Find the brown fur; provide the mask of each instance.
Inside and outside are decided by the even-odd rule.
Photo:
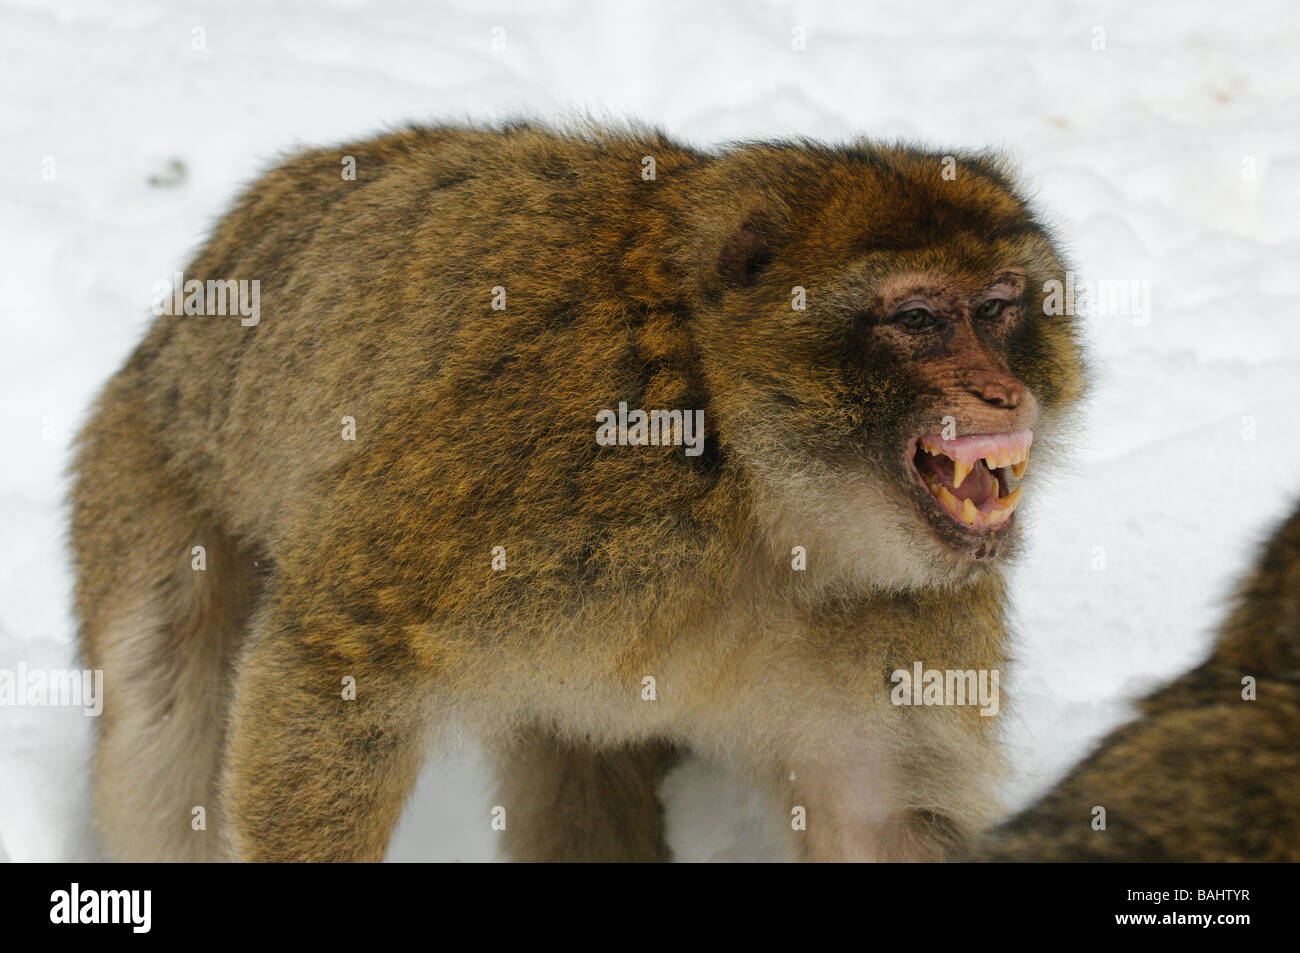
[[[1300,513],[1299,509],[1270,541],[1257,567],[1241,587],[1211,658],[1142,701],[1139,719],[1115,731],[1054,790],[993,833],[977,857],[997,861],[1300,861]],[[1091,828],[1093,807],[1106,808],[1106,830]],[[1243,678],[1256,678],[1256,700],[1243,699]]]
[[[892,707],[888,673],[900,667],[997,668],[1007,653],[1002,567],[1020,531],[1014,523],[977,557],[949,547],[919,513],[898,447],[952,412],[964,433],[999,428],[1036,408],[1036,462],[1083,385],[1071,318],[1043,315],[1040,287],[1064,268],[996,163],[960,154],[956,182],[941,177],[943,155],[898,147],[760,143],[705,155],[646,132],[585,129],[565,134],[526,126],[414,129],[293,158],[259,180],[219,224],[185,277],[261,280],[261,324],[243,328],[236,317],[162,316],[108,388],[80,439],[73,499],[78,611],[87,657],[105,668],[106,711],[97,764],[98,816],[111,849],[123,858],[229,856],[251,859],[379,859],[430,737],[463,726],[503,751],[507,846],[521,859],[657,859],[666,855],[652,794],[675,749],[701,750],[778,784],[808,815],[808,830],[792,835],[804,857],[831,858],[937,857],[995,815],[996,730],[972,709]],[[897,275],[915,275],[964,316],[965,297],[1008,266],[1027,277],[1025,314],[1008,338],[960,330],[988,374],[1021,381],[1034,397],[1015,412],[977,396],[962,359],[920,356],[885,331],[879,311]],[[704,409],[706,452],[690,458],[678,447],[600,447],[594,439],[596,410],[629,407]],[[209,832],[189,831],[192,805],[209,806]],[[191,546],[208,546],[208,572],[189,570]],[[790,309],[793,285],[808,288],[808,310]],[[808,548],[808,571],[791,571],[794,545]],[[356,157],[357,181],[340,178],[341,156]],[[492,546],[506,547],[507,570],[491,570]],[[493,286],[507,288],[507,310],[490,309]],[[342,416],[356,418],[357,440],[341,440]],[[343,677],[356,678],[357,700],[341,699]],[[658,164],[654,181],[641,178],[644,155]],[[656,679],[657,700],[642,699],[644,677]]]

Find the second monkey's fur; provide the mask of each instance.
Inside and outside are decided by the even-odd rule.
[[[503,786],[493,804],[505,808],[507,854],[518,859],[663,859],[657,786],[679,750],[694,749],[771,782],[779,825],[804,858],[937,858],[996,816],[997,722],[970,707],[902,708],[889,702],[893,670],[999,668],[1008,653],[1003,567],[1020,527],[974,534],[940,511],[911,470],[917,435],[1034,430],[1038,460],[1084,387],[1072,318],[1044,307],[1044,284],[1066,274],[1052,244],[993,160],[871,144],[757,143],[706,154],[638,130],[556,132],[520,124],[499,129],[420,128],[294,157],[259,180],[220,223],[184,277],[261,281],[261,318],[253,328],[232,317],[162,315],[105,391],[78,442],[73,500],[78,619],[88,663],[105,671],[105,708],[96,758],[97,822],[118,858],[380,859],[429,742],[445,729],[474,731],[497,753]],[[595,414],[619,407],[704,410],[705,452],[689,457],[680,446],[599,446]],[[976,320],[972,310],[995,280],[1010,289],[1005,320]],[[909,295],[925,295],[934,326],[917,309],[890,310]],[[207,807],[208,830],[191,830],[193,806]],[[340,176],[342,157],[355,158],[356,181]],[[205,546],[207,569],[193,569],[193,547]]]
[[[1139,718],[1113,732],[1043,798],[989,834],[974,857],[994,861],[1194,862],[1300,862],[1300,511],[1299,507],[1266,545],[1255,567],[1241,585],[1209,659],[1141,701]],[[1094,828],[1094,809],[1105,808],[1105,829]]]

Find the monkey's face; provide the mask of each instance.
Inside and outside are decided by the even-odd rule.
[[[896,261],[896,270],[876,283],[868,312],[855,318],[857,342],[850,347],[865,359],[856,367],[850,358],[845,375],[867,399],[883,372],[891,389],[906,395],[911,411],[901,410],[898,428],[874,428],[864,419],[862,430],[864,449],[874,449],[884,460],[901,449],[903,482],[909,483],[913,505],[939,542],[957,554],[980,560],[996,558],[1011,533],[1038,420],[1038,399],[1012,368],[1011,343],[1026,310],[1026,276],[1016,263],[993,275],[913,270]],[[884,479],[900,480],[899,474],[886,465]]]
[[[936,185],[938,158],[885,185],[836,183],[829,200],[801,215],[796,206],[765,236],[767,210],[749,218],[723,252],[724,282],[717,309],[705,323],[702,348],[720,440],[753,479],[760,516],[776,546],[806,545],[810,565],[818,547],[838,573],[858,572],[887,585],[949,584],[969,578],[1015,551],[1018,506],[1031,496],[1035,465],[1083,388],[1082,362],[1072,318],[1044,308],[1052,280],[1063,281],[1066,274],[1048,239],[1001,181],[969,171],[966,187]]]

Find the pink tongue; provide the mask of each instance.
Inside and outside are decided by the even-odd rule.
[[[940,456],[929,458],[928,463],[932,471],[939,477],[946,488],[959,500],[970,499],[978,504],[986,500],[994,491],[994,477],[982,462],[976,463],[963,481],[960,487],[953,487],[954,465],[953,460]]]
[[[982,465],[976,465],[963,481],[960,487],[950,489],[958,499],[970,499],[977,503],[982,502],[991,495],[994,489],[994,479],[991,473]]]

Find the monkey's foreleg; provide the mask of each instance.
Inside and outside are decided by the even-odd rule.
[[[511,861],[668,861],[658,786],[676,758],[676,751],[667,743],[655,742],[601,750],[565,740],[544,729],[531,729],[501,747],[499,756],[500,798],[508,820],[504,835],[504,851]]]
[[[1001,760],[993,733],[972,722],[968,714],[948,710],[930,710],[906,731],[879,731],[880,741],[857,741],[824,749],[835,755],[792,766],[782,783],[789,806],[794,848],[799,859],[811,861],[939,861],[949,858],[989,823],[999,810],[994,790]]]
[[[846,798],[847,791],[860,790],[847,778],[837,781],[828,776],[815,788],[792,786],[790,795],[793,842],[796,858],[809,862],[878,862],[939,861],[945,859],[965,841],[959,824],[947,815],[883,802],[868,793]],[[839,794],[830,789],[842,786]]]
[[[368,661],[347,660],[298,642],[295,629],[272,620],[259,623],[237,674],[230,742],[223,781],[223,806],[229,822],[229,850],[234,859],[269,861],[381,861],[404,800],[414,783],[425,753],[427,720],[422,702],[427,693],[412,680],[411,669],[378,649]]]

